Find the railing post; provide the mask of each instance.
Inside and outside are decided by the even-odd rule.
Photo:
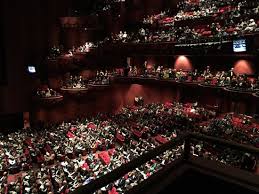
[[[190,134],[186,136],[184,146],[184,153],[183,158],[186,162],[188,160],[190,156],[190,152],[191,148],[190,145],[191,147],[190,142]]]
[[[256,162],[255,173],[258,174],[259,172],[259,159],[258,155],[254,158],[256,158]]]

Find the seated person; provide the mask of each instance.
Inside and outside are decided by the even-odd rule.
[[[254,19],[250,19],[248,23],[247,24],[246,28],[243,30],[246,32],[252,32],[257,28],[257,24],[255,23]]]

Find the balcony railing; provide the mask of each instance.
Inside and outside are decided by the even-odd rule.
[[[204,135],[197,133],[186,133],[173,140],[154,149],[147,153],[135,159],[130,162],[123,165],[109,173],[93,181],[86,185],[79,188],[73,192],[73,194],[88,193],[92,193],[114,182],[128,173],[168,150],[173,149],[174,146],[180,145],[184,144],[184,150],[182,156],[178,159],[164,167],[167,168],[167,171],[185,164],[195,164],[195,159],[198,164],[202,166],[202,162],[197,162],[201,160],[201,158],[193,157],[191,150],[191,143],[193,140],[197,140],[211,144],[214,144],[219,146],[223,146],[246,153],[250,153],[259,156],[259,149],[251,146],[241,144],[231,141],[224,140],[220,138],[213,137]],[[256,176],[256,174],[228,166],[227,168],[225,164],[221,164],[219,165],[223,165],[223,170],[229,168],[231,173],[228,175],[227,169],[223,174],[231,179],[236,179],[239,183],[241,182],[254,188],[259,189],[259,176]],[[126,192],[129,193],[136,193],[141,190],[139,185]],[[210,162],[209,161],[202,159],[207,168],[211,168],[206,164]],[[165,173],[165,170],[163,168],[157,172],[157,174]],[[239,172],[245,172],[244,177],[246,180],[242,179]],[[142,187],[145,186],[145,182],[151,181],[148,179],[141,183]],[[150,179],[156,179],[156,173],[150,177]],[[214,167],[214,171],[218,171],[220,174],[220,166],[218,169]],[[237,171],[237,173],[233,173],[234,168]],[[219,162],[214,163],[219,164]]]

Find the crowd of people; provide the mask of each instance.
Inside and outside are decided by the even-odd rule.
[[[84,2],[83,4],[79,2],[74,3],[73,5],[74,5],[71,11],[72,11],[70,14],[75,17],[89,15],[94,15],[98,16],[100,14],[104,12],[112,9],[117,6],[117,4],[121,2],[125,2],[125,0],[97,0],[93,2]]]
[[[213,119],[207,124],[203,125],[200,126],[199,132],[212,136],[219,137],[226,139],[231,139],[236,142],[243,144],[251,145],[257,147],[259,147],[259,130],[258,132],[259,125],[255,122],[254,122],[252,118],[247,116],[240,116],[232,114],[227,114],[222,117]]]
[[[173,17],[168,17],[165,11],[157,15],[150,16],[144,19],[143,24],[157,24],[157,29],[155,30],[144,26],[134,32],[130,32],[122,31],[118,34],[112,34],[106,41],[127,43],[128,42],[132,42],[136,43],[143,42],[175,42],[180,44],[189,43],[197,43],[221,41],[229,40],[230,37],[235,36],[242,36],[249,33],[254,33],[259,31],[257,16],[259,12],[259,2],[252,2],[244,0],[245,1],[200,1],[194,4],[189,2],[180,3],[179,7],[180,11]],[[214,17],[213,21],[208,22],[204,21],[204,24],[193,25],[193,21],[191,24],[182,26],[175,23],[183,20],[190,19],[196,20],[202,17],[206,17],[208,16],[212,16]],[[188,12],[190,4],[193,10]],[[166,28],[160,26],[169,26],[171,26]]]
[[[259,127],[258,123],[254,122],[254,118],[243,115],[227,114],[222,117],[213,119],[208,122],[202,123],[198,129],[197,127],[198,132],[203,134],[228,140],[231,139],[232,141],[251,146],[258,148],[259,146]],[[194,155],[207,158],[207,159],[219,161],[226,164],[232,165],[232,166],[251,171],[255,171],[257,163],[257,156],[253,154],[242,151],[238,151],[227,147],[210,144],[206,143],[207,142],[194,141],[192,148],[192,151]]]
[[[110,191],[110,193],[124,193],[142,182],[147,179],[152,175],[163,168],[164,167],[177,159],[182,155],[184,148],[184,146],[177,146],[175,149],[169,150],[160,155],[148,162],[143,165],[140,166],[136,169],[128,173],[113,183],[111,183],[97,191],[96,194],[101,194],[106,193]]]
[[[82,52],[80,53],[84,52],[82,53],[86,52],[89,52],[90,50],[91,49],[96,47],[96,45],[94,43],[90,42],[86,42],[85,44],[81,46],[76,49],[74,49],[76,48],[72,49],[73,54],[75,52]]]
[[[249,171],[254,173],[257,169],[257,156],[253,154],[238,150],[232,149],[226,146],[220,146],[218,145],[205,142],[197,141],[194,140],[191,147],[191,151],[194,156],[199,157],[206,158],[204,159],[215,161],[237,168]]]
[[[198,71],[196,68],[192,71],[186,71],[179,69],[180,70],[169,68],[165,68],[164,66],[160,65],[156,67],[147,68],[145,64],[148,62],[145,62],[143,71],[139,71],[135,65],[134,67],[130,66],[130,70],[127,76],[134,77],[141,77],[158,79],[167,80],[173,80],[179,82],[194,82],[202,85],[214,87],[225,87],[231,90],[245,91],[250,92],[257,92],[259,88],[259,79],[254,77],[250,77],[245,74],[234,74],[234,68],[232,68],[228,71],[219,71],[215,72],[215,73],[211,71],[210,66],[207,66],[204,71]]]
[[[1,193],[68,193],[83,185],[85,185],[140,156],[188,131],[200,132],[204,134],[258,147],[259,143],[259,126],[249,117],[228,114],[216,119],[214,113],[195,104],[168,103],[162,104],[154,104],[144,105],[140,104],[136,106],[123,108],[119,113],[112,115],[101,114],[89,119],[80,119],[66,123],[45,126],[40,129],[29,129],[0,136],[0,171],[1,175],[0,188]],[[183,151],[183,145],[181,144],[160,155],[105,187],[95,193],[104,193],[109,191],[119,193],[123,193],[137,185],[162,168],[166,165],[180,157]],[[248,153],[244,153],[227,149],[220,153],[220,147],[201,142],[194,141],[192,145],[192,153],[197,156],[204,157],[248,170],[255,170],[256,158]],[[10,176],[16,176],[10,182]]]
[[[61,55],[63,51],[63,48],[60,46],[55,46],[54,44],[54,46],[50,48],[48,55],[48,57],[46,58],[53,60],[51,59],[55,59]]]
[[[151,24],[151,25],[161,20],[167,16],[167,12],[164,11],[164,12],[159,13],[159,14],[148,16],[143,19],[143,24]]]
[[[243,36],[250,33],[255,33],[259,31],[259,27],[256,20],[253,18],[247,19],[242,20],[236,24],[234,22],[230,25],[223,25],[219,23],[213,23],[206,25],[201,25],[194,27],[185,26],[183,27],[176,27],[168,29],[161,29],[153,32],[146,28],[139,29],[139,31],[130,33],[124,32],[121,31],[119,34],[112,34],[110,38],[106,38],[105,42],[119,42],[126,43],[130,42],[135,43],[139,43],[143,42],[147,43],[158,42],[174,42],[178,44],[197,44],[207,42],[216,42],[216,41],[220,42],[229,40],[232,37],[239,36]]]
[[[144,98],[141,96],[136,96],[134,99],[134,105],[137,106],[143,106],[144,104]]]
[[[178,5],[179,13],[175,16],[175,20],[178,21],[189,19],[212,16],[216,18],[218,17],[222,17],[222,14],[226,15],[230,14],[230,17],[234,17],[237,18],[246,13],[252,11],[256,14],[257,14],[259,9],[258,4],[257,2],[246,0],[242,1],[225,1],[227,0],[220,1],[216,1],[212,0],[210,1],[200,1],[192,3],[188,1],[184,1],[179,3]],[[253,9],[248,9],[248,8],[252,8]]]
[[[259,10],[259,2],[247,0],[229,1],[224,0],[220,1],[210,0],[212,1],[198,1],[192,2],[188,1],[179,2],[178,7],[179,11],[173,16],[168,16],[169,11],[164,11],[159,14],[146,17],[142,22],[144,24],[133,31],[122,30],[117,34],[112,33],[110,36],[101,41],[95,43],[91,42],[87,42],[77,48],[73,47],[67,52],[67,56],[73,56],[74,53],[83,53],[90,52],[91,49],[107,43],[143,43],[166,42],[174,42],[177,46],[196,45],[200,46],[204,44],[214,45],[213,43],[221,44],[237,37],[244,36],[248,34],[259,32],[259,20],[258,16]],[[50,51],[49,56],[50,59],[54,59],[59,56],[60,56],[63,51],[61,47],[54,46]],[[212,17],[202,22],[197,22],[197,25],[193,21],[198,20],[202,17],[208,17],[208,16]],[[183,25],[179,24],[184,20],[191,20],[190,22]],[[152,24],[155,28],[146,24]]]
[[[36,93],[37,95],[37,97],[42,98],[48,98],[61,96],[61,94],[60,94],[56,91],[48,87],[44,87],[46,88],[39,88]]]
[[[193,44],[198,45],[218,43],[221,44],[236,37],[244,36],[248,34],[259,32],[259,20],[258,16],[259,10],[259,2],[247,0],[231,1],[221,0],[223,1],[214,1],[216,0],[191,2],[189,0],[178,3],[178,7],[179,11],[173,16],[168,16],[169,11],[164,11],[159,14],[146,17],[142,22],[144,24],[133,31],[122,30],[117,34],[113,34],[113,33],[102,41],[94,43],[92,42],[87,42],[77,48],[73,47],[67,52],[67,56],[73,56],[74,53],[81,53],[90,52],[91,49],[103,44],[104,43],[143,43],[166,42],[173,42],[180,46],[181,45],[188,45]],[[61,55],[63,51],[62,47],[53,46],[50,51],[48,58],[53,59]],[[209,17],[207,16],[213,17],[208,19],[208,21],[198,22],[195,26],[195,22],[191,21],[183,25],[179,24],[184,20],[198,20],[202,17]],[[151,24],[157,27],[151,27],[146,24]]]
[[[64,82],[62,88],[67,89],[81,89],[90,87],[94,85],[109,85],[110,83],[110,81],[111,73],[106,70],[104,71],[100,70],[99,72],[98,70],[93,78],[88,77],[88,78],[81,76],[83,75],[71,76],[73,75],[67,76],[64,80]]]
[[[165,12],[165,11],[155,15],[148,16],[142,20],[144,24],[158,24],[168,26],[174,26],[175,22],[179,22],[185,20],[192,20],[209,17],[214,21],[228,19],[226,20],[231,20],[239,18],[248,17],[251,15],[257,15],[259,12],[259,6],[258,2],[254,1],[247,0],[233,1],[217,1],[213,0],[209,1],[203,1],[191,2],[188,0],[179,2],[177,6],[179,11],[173,16],[169,16],[169,11]]]
[[[210,116],[210,112],[194,104],[166,103],[168,104],[153,104],[145,106],[124,108],[120,113],[111,116],[107,115],[99,116],[95,117],[90,120],[85,119],[61,124],[57,126],[51,125],[42,129],[30,129],[9,134],[7,136],[1,135],[0,140],[0,172],[2,176],[0,180],[0,187],[1,193],[6,190],[10,193],[20,193],[21,189],[25,193],[67,193],[105,174],[158,146],[173,139],[188,129],[193,128],[196,122],[201,120],[205,120]],[[181,146],[159,158],[165,161],[157,166],[165,165],[167,160],[171,160],[178,157],[182,150],[181,145]],[[18,173],[20,177],[11,183],[6,178]],[[177,157],[167,159],[170,154]],[[145,173],[141,169],[140,173]]]
[[[69,89],[78,89],[87,88],[86,80],[84,80],[82,76],[71,76],[73,75],[70,76],[66,79],[65,80],[63,84],[62,88]]]
[[[106,70],[104,71],[97,71],[96,74],[95,78],[91,80],[89,80],[89,84],[92,85],[109,85],[110,83],[110,75],[108,71]]]
[[[110,10],[113,6],[114,2],[115,3],[125,2],[127,0],[105,0],[107,1],[106,5],[101,9],[104,11]]]

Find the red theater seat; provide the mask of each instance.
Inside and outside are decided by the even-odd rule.
[[[161,144],[164,144],[168,142],[168,139],[161,136],[162,135],[157,135],[155,138],[156,141]]]
[[[77,130],[77,128],[73,127],[71,127],[70,131],[72,131],[72,132]]]
[[[89,168],[89,167],[87,163],[85,163],[80,167],[84,170],[87,170],[88,172]]]
[[[189,16],[193,15],[193,12],[187,12],[186,15],[190,15]]]
[[[222,8],[218,11],[221,13],[223,13],[232,9],[231,8],[230,6],[226,6]]]
[[[37,156],[37,163],[40,164],[44,162],[44,156],[40,154],[40,155]]]
[[[133,133],[136,137],[141,138],[142,134],[143,133],[137,130],[134,130],[132,131]]]
[[[72,139],[76,136],[74,134],[69,131],[67,133],[67,137],[71,139]]]
[[[117,192],[115,187],[114,187],[107,193],[110,194],[118,194],[118,192]]]
[[[201,34],[204,36],[208,36],[212,35],[211,31],[205,31]]]
[[[25,141],[25,145],[26,144],[31,147],[33,146],[32,143],[31,138],[27,138]]]
[[[24,153],[26,157],[29,157],[30,153],[28,148],[25,148]]]
[[[114,155],[115,151],[114,147],[113,149],[109,149],[108,151],[109,155],[112,155],[110,156]]]
[[[256,79],[254,78],[248,78],[248,81],[251,83],[255,83],[256,81]]]
[[[204,81],[204,78],[202,77],[198,77],[197,81],[198,80],[200,82]]]
[[[227,29],[226,32],[231,33],[233,33],[235,30],[235,28],[231,27]]]
[[[252,123],[253,127],[259,129],[259,124],[257,123],[253,123],[253,125]]]
[[[170,102],[166,102],[165,105],[166,108],[169,108],[173,106],[174,105]]]
[[[200,33],[202,33],[206,30],[203,28],[201,30],[200,28]]]
[[[124,143],[125,139],[125,137],[119,133],[116,134],[116,138],[120,143]]]
[[[218,79],[213,79],[211,83],[212,85],[216,85],[218,81],[216,80]]]
[[[110,162],[110,157],[107,151],[102,151],[104,152],[99,153],[99,156],[102,162],[106,165],[108,165]]]
[[[89,123],[87,126],[87,128],[95,130],[97,127],[94,123]]]

